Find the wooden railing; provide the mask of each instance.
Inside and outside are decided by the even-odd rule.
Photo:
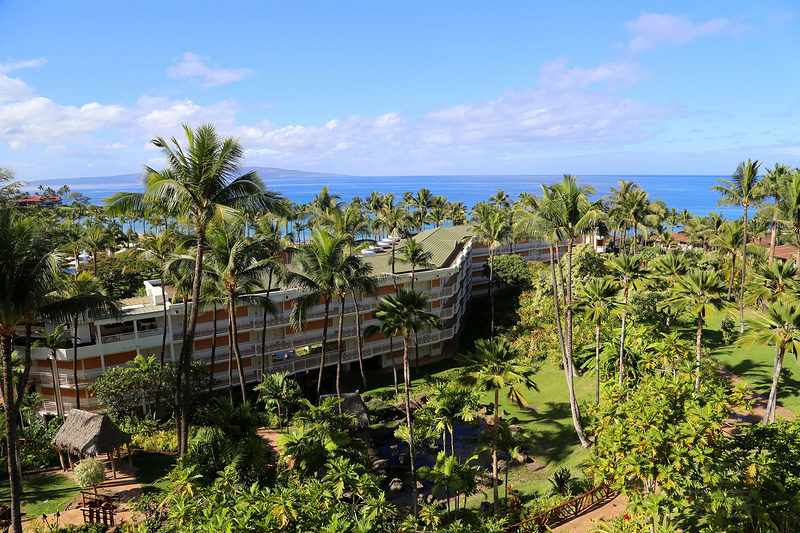
[[[84,523],[98,523],[111,526],[115,526],[114,506],[112,496],[101,495],[82,491],[82,510]]]
[[[604,483],[595,487],[588,492],[574,498],[556,507],[550,509],[532,518],[506,528],[506,531],[513,533],[537,533],[544,530],[545,527],[576,518],[585,511],[591,508],[611,495],[617,493],[608,484]]]

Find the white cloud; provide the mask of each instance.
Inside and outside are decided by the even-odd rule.
[[[608,63],[588,68],[577,67],[567,68],[570,59],[561,57],[551,62],[547,63],[542,67],[538,81],[538,87],[555,90],[563,90],[584,89],[596,84],[604,83],[613,88],[630,88],[636,85],[640,80],[653,78],[653,74],[637,63]]]
[[[659,14],[655,13],[643,13],[637,20],[625,22],[625,26],[633,35],[628,47],[633,53],[639,53],[651,50],[659,44],[674,45],[681,45],[701,37],[716,35],[735,35],[744,31],[745,27],[724,18],[716,18],[700,24],[693,23],[686,15]]]
[[[0,102],[9,102],[18,101],[32,96],[36,93],[25,82],[18,78],[11,78],[5,75],[15,70],[26,68],[37,68],[45,63],[44,59],[40,58],[38,59],[28,60],[4,64],[0,64]]]
[[[238,81],[252,74],[253,70],[247,68],[231,69],[225,69],[214,66],[210,66],[207,64],[210,58],[201,56],[187,51],[182,57],[179,63],[167,69],[168,76],[178,78],[188,78],[196,81],[200,81],[201,86],[206,88]]]

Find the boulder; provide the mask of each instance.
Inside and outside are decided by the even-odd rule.
[[[534,461],[534,462],[529,463],[525,466],[529,472],[538,472],[546,469],[546,465],[543,463]]]
[[[500,459],[498,461],[498,472],[501,471],[502,471],[506,468],[507,464],[506,460]]]
[[[402,481],[398,478],[393,478],[389,486],[390,491],[395,492],[399,492],[403,489],[403,485]]]
[[[492,502],[486,501],[482,501],[480,505],[479,510],[481,512],[489,512],[493,511],[493,506]]]
[[[401,453],[398,458],[398,463],[402,465],[405,465],[409,463],[410,459],[410,457],[408,453]]]
[[[390,461],[386,459],[381,459],[374,461],[371,468],[375,471],[386,473],[390,467]]]

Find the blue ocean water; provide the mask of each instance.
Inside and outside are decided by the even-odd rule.
[[[272,176],[265,176],[268,187],[297,203],[308,203],[326,185],[348,203],[355,196],[366,197],[373,191],[395,194],[398,202],[404,191],[428,188],[433,194],[446,196],[449,201],[462,201],[470,208],[476,203],[487,200],[501,188],[514,200],[522,191],[538,195],[541,191],[541,184],[552,184],[560,181],[561,176],[547,175],[455,175],[441,176]],[[742,213],[740,208],[721,208],[716,206],[720,196],[710,189],[720,178],[729,176],[689,175],[578,175],[579,182],[594,187],[597,197],[607,194],[621,179],[634,181],[648,193],[651,199],[661,199],[669,206],[680,210],[687,209],[696,215],[706,215],[711,212],[718,212],[727,218],[740,217]],[[141,177],[136,174],[109,178],[83,178],[68,181],[73,191],[78,191],[91,198],[91,202],[98,204],[115,192],[142,192]]]

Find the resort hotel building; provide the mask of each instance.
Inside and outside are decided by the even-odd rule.
[[[163,335],[166,327],[165,360],[177,362],[182,347],[184,317],[191,302],[176,301],[172,287],[165,287],[167,316],[165,322],[162,289],[157,280],[145,282],[146,296],[120,300],[122,316],[80,321],[78,326],[77,383],[83,409],[96,410],[101,408],[88,386],[107,369],[129,363],[138,354],[160,357]],[[441,318],[442,329],[427,328],[417,334],[420,360],[441,356],[449,340],[453,346],[464,322],[467,306],[473,296],[486,294],[489,283],[482,270],[489,257],[489,248],[472,239],[471,226],[452,226],[426,230],[413,237],[431,254],[433,267],[415,270],[414,288],[428,296],[428,311]],[[262,360],[265,373],[284,372],[315,381],[319,367],[325,306],[320,302],[309,310],[305,329],[299,332],[290,325],[290,315],[293,303],[303,293],[295,287],[277,287],[268,294],[277,308],[277,315],[267,315],[265,328],[263,304],[239,304],[237,311],[238,342],[243,360],[243,374],[247,386],[261,381]],[[50,349],[34,348],[32,352],[31,382],[43,397],[41,414],[57,415],[59,403],[67,413],[74,405],[73,348],[58,349],[54,358]],[[373,295],[362,295],[358,300],[358,311],[362,320],[362,329],[379,322],[373,315],[377,303],[385,296],[395,292],[395,282],[399,288],[411,288],[411,267],[397,261],[394,275],[390,266],[391,248],[402,244],[385,239],[363,253],[363,261],[371,264],[378,279],[378,292]],[[203,361],[216,378],[218,390],[228,388],[228,310],[221,307],[216,313],[217,329],[214,368],[211,364],[214,323],[214,311],[200,309],[194,343],[194,359]],[[403,344],[401,336],[391,340],[381,335],[364,339],[362,354],[367,368],[376,369],[402,365]],[[344,366],[358,364],[356,325],[356,307],[348,296],[344,311],[342,346]],[[549,248],[545,242],[522,240],[496,249],[495,254],[514,253],[527,260],[549,261]],[[338,358],[339,301],[335,298],[330,305],[325,366],[335,366]],[[232,386],[240,386],[235,357]],[[46,324],[46,331],[51,334],[56,324]]]

